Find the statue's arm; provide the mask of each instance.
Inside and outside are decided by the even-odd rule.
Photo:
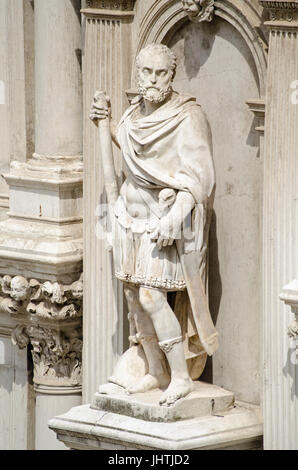
[[[117,123],[116,121],[111,119],[110,122],[110,126],[111,136],[113,141],[116,146],[120,149],[120,145],[117,138],[116,133],[117,127]]]

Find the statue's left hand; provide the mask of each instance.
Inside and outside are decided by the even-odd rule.
[[[173,245],[174,241],[181,238],[182,232],[182,223],[179,218],[173,220],[173,217],[165,216],[160,221],[159,225],[151,235],[151,239],[156,241],[157,246],[160,251],[164,247]]]

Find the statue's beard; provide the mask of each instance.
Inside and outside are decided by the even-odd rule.
[[[171,85],[165,88],[156,87],[150,86],[152,87],[148,87],[142,86],[139,82],[138,87],[139,93],[147,100],[156,104],[161,103],[170,95],[172,91],[172,87]]]

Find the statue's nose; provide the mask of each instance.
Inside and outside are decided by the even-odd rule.
[[[152,84],[156,84],[156,76],[154,73],[151,77],[151,82]]]

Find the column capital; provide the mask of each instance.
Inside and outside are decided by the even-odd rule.
[[[259,0],[260,3],[265,9],[269,11],[270,18],[269,21],[265,22],[265,25],[269,26],[272,29],[276,29],[285,30],[291,29],[298,30],[298,0]]]
[[[82,324],[82,310],[83,280],[81,275],[79,280],[69,285],[63,285],[57,282],[53,283],[48,281],[42,283],[34,279],[27,279],[21,276],[5,276],[0,278],[1,293],[0,302],[1,309],[10,313],[18,324],[12,333],[12,342],[22,350],[31,343],[32,349],[32,356],[34,367],[34,375],[33,380],[35,385],[55,387],[81,387]]]

